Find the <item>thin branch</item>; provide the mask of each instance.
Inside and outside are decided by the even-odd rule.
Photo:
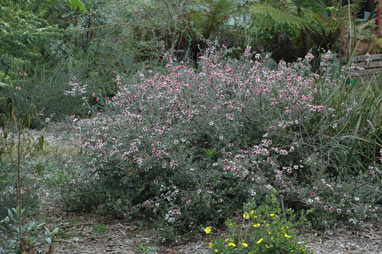
[[[5,78],[8,74],[8,72],[10,68],[10,66],[8,65],[6,70],[2,78],[2,80],[3,82]]]

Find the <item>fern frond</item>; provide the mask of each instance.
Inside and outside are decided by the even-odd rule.
[[[286,25],[292,28],[300,30],[309,27],[309,25],[304,18],[295,15],[291,13],[286,12],[280,9],[276,8],[271,5],[267,4],[261,4],[257,3],[252,5],[251,11],[258,23],[265,27],[271,28],[276,27],[282,25]]]

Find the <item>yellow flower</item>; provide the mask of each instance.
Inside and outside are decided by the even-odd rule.
[[[270,236],[272,234],[272,232],[268,230],[269,231],[267,231]]]
[[[206,227],[204,230],[206,234],[210,234],[212,230],[211,227]]]
[[[289,236],[286,232],[284,235],[286,239],[287,238],[288,239],[292,237],[293,236]]]
[[[258,240],[257,243],[257,244],[261,244],[263,242],[263,238],[262,238]]]
[[[254,210],[251,210],[250,213],[252,216],[254,214]]]
[[[265,247],[269,249],[270,247],[270,246],[266,244]]]
[[[271,216],[269,217],[274,217],[276,215],[273,213],[269,215]]]
[[[254,226],[252,227],[257,228],[261,226],[259,225],[261,224],[257,223],[252,225]]]
[[[214,252],[217,253],[219,252],[218,249],[215,249]]]
[[[244,220],[245,219],[249,219],[250,216],[249,215],[246,211],[243,215]]]
[[[209,244],[209,248],[212,248],[213,247],[213,243],[211,241]]]
[[[242,242],[242,246],[246,248],[248,247],[248,244],[244,242]]]
[[[236,247],[236,244],[232,242],[231,242],[227,245],[230,247]]]
[[[229,240],[229,238],[226,238],[225,240],[226,244]]]

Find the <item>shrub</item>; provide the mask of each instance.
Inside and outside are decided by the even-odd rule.
[[[21,119],[15,116],[15,111],[14,104],[11,98],[7,98],[9,120],[5,114],[0,114],[2,137],[0,137],[0,176],[5,177],[0,180],[0,200],[2,204],[11,207],[17,205],[17,208],[8,209],[8,215],[4,219],[0,221],[0,253],[32,253],[36,252],[41,253],[42,246],[47,243],[49,248],[48,252],[51,252],[52,236],[59,230],[57,229],[51,232],[46,226],[44,236],[40,231],[44,223],[39,224],[35,222],[31,221],[26,222],[25,218],[27,214],[29,215],[38,198],[35,191],[37,183],[33,177],[33,173],[29,170],[25,170],[26,166],[30,166],[30,162],[35,154],[42,151],[44,147],[44,140],[41,136],[37,141],[24,133],[24,129],[30,127],[31,120],[35,114],[35,109],[32,105],[28,112]],[[0,215],[2,214],[7,207],[0,207]],[[41,164],[37,164],[35,169],[40,170]],[[24,163],[24,159],[29,161],[29,163]]]
[[[305,220],[303,212],[298,221],[295,215],[291,209],[282,210],[275,195],[273,194],[266,197],[262,204],[257,206],[255,202],[250,202],[245,206],[242,220],[240,224],[230,219],[225,222],[229,232],[228,237],[224,240],[219,237],[208,244],[211,249],[211,253],[300,253],[308,253],[303,241],[299,239],[294,229],[308,224]],[[210,229],[205,232],[210,234]]]
[[[29,221],[26,223],[23,222],[20,224],[19,218],[24,216],[27,214],[25,210],[21,210],[13,208],[8,210],[8,214],[5,218],[0,221],[0,232],[2,233],[0,236],[1,241],[0,244],[0,252],[5,254],[16,253],[50,253],[52,250],[52,244],[55,236],[58,232],[58,228],[54,228],[51,232],[48,227],[44,226],[46,223],[40,223],[33,221]],[[23,237],[20,240],[20,234]]]
[[[358,98],[341,79],[335,79],[330,64],[333,58],[330,52],[324,56],[321,74],[311,73],[309,62],[314,58],[311,54],[293,64],[279,63],[276,69],[269,69],[269,56],[253,55],[253,62],[249,46],[241,60],[228,59],[229,50],[225,49],[218,51],[212,47],[199,58],[199,69],[195,70],[168,57],[167,71],[163,74],[154,72],[140,73],[134,83],[124,84],[119,75],[115,81],[119,89],[114,97],[105,100],[105,111],[90,120],[82,121],[75,116],[69,117],[78,131],[78,137],[82,142],[80,161],[85,171],[74,173],[82,176],[73,178],[69,187],[68,203],[81,205],[73,208],[82,209],[94,208],[100,212],[119,217],[140,216],[154,220],[167,239],[177,232],[188,232],[207,222],[218,223],[253,196],[259,203],[269,191],[268,185],[274,187],[284,198],[287,205],[296,209],[307,209],[311,206],[307,194],[319,187],[313,183],[323,175],[332,181],[343,181],[345,175],[359,177],[359,173],[373,161],[364,151],[376,151],[378,147],[376,140],[377,130],[369,136],[367,120],[380,109],[369,110],[364,118],[354,117],[353,112],[365,112],[374,103],[361,97],[363,104],[357,104]],[[329,202],[334,191],[327,193],[328,201],[320,198],[319,202]],[[77,190],[87,190],[83,194]]]

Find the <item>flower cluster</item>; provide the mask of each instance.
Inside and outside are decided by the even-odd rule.
[[[227,249],[231,253],[274,253],[278,252],[283,253],[309,253],[302,241],[298,239],[293,229],[296,225],[304,225],[304,219],[302,215],[300,222],[295,220],[295,216],[291,210],[287,210],[289,221],[285,219],[283,214],[274,195],[267,197],[266,202],[270,203],[258,206],[254,203],[246,204],[243,216],[243,220],[240,225],[231,219],[226,222],[229,232],[229,237],[224,240],[217,238],[214,242],[210,242],[211,253],[226,253]]]

